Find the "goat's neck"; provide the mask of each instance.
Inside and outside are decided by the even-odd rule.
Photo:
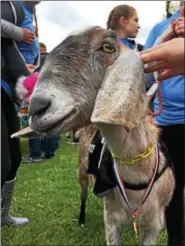
[[[157,138],[158,132],[157,133],[157,128],[151,123],[146,119],[144,120],[134,128],[132,129],[128,132],[125,128],[124,126],[110,125],[106,124],[102,124],[98,125],[99,130],[100,129],[104,136],[109,147],[115,154],[121,158],[131,158],[143,153],[149,147],[154,143],[154,138],[158,139]]]

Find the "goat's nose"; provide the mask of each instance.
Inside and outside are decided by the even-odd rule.
[[[41,94],[38,94],[34,95],[31,99],[29,107],[29,115],[35,115],[40,113],[44,111],[50,106],[51,102],[51,98],[46,96],[46,95]]]

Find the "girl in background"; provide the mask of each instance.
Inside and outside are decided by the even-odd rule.
[[[110,30],[116,31],[117,35],[120,40],[120,43],[127,46],[128,48],[137,50],[137,44],[131,40],[129,39],[134,39],[136,38],[140,28],[139,23],[138,25],[139,19],[137,13],[137,11],[132,6],[126,5],[118,5],[110,12],[107,23],[107,29],[112,29]]]

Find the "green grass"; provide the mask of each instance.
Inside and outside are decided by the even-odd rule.
[[[56,156],[51,160],[44,161],[40,163],[26,164],[22,164],[18,172],[16,185],[11,208],[11,214],[18,216],[27,216],[30,220],[30,224],[20,228],[3,227],[2,232],[2,245],[105,245],[105,240],[103,218],[103,201],[92,194],[92,186],[89,187],[89,195],[87,203],[87,219],[85,228],[80,228],[77,222],[80,204],[80,188],[77,182],[76,175],[76,170],[78,157],[77,152],[77,146],[66,144],[66,140],[61,140],[60,148],[57,152]],[[123,241],[125,245],[133,245],[138,243],[131,229],[127,228],[124,230]],[[27,141],[23,139],[21,144],[24,157],[28,153]],[[159,242],[161,244],[166,244],[166,235],[162,232]]]

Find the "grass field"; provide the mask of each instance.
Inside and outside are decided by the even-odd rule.
[[[87,205],[87,219],[85,228],[79,228],[77,221],[80,203],[80,188],[76,179],[76,170],[78,157],[77,154],[77,146],[67,144],[63,137],[61,141],[60,148],[57,152],[56,156],[51,160],[45,160],[40,163],[26,164],[22,164],[17,175],[17,181],[13,198],[11,211],[12,215],[28,216],[30,220],[30,224],[20,228],[10,228],[6,227],[1,230],[2,245],[105,245],[105,241],[103,219],[103,204],[102,200],[93,195],[91,185],[89,188],[89,195]],[[125,228],[124,230],[123,241],[125,245],[139,245],[132,230]],[[22,150],[24,157],[27,153],[27,141],[22,139]],[[162,233],[159,240],[159,244],[166,244],[166,234]]]

